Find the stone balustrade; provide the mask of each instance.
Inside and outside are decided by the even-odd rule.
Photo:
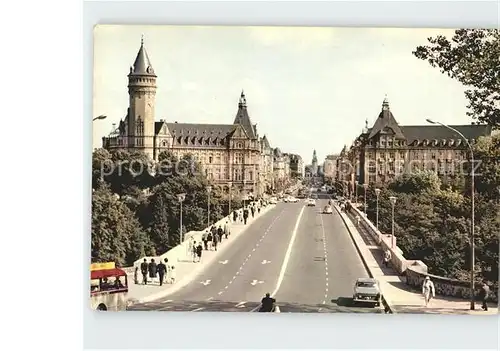
[[[405,258],[401,249],[397,245],[397,238],[392,239],[392,235],[383,234],[377,229],[375,225],[368,220],[363,212],[351,204],[350,209],[350,214],[355,218],[359,218],[359,223],[381,248],[383,250],[389,250],[391,253],[391,263],[393,267],[400,275],[405,277],[405,283],[415,289],[420,290],[426,276],[429,276],[433,281],[435,286],[436,294],[446,296],[468,299],[470,298],[470,282],[453,279],[429,274],[427,265],[423,262],[419,260],[410,260]],[[490,299],[495,302],[498,302],[498,292],[492,292]],[[478,281],[475,287],[475,292],[476,296],[479,294],[481,286]]]

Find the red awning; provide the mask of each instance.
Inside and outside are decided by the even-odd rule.
[[[105,277],[109,278],[110,277],[123,276],[127,276],[126,272],[121,269],[117,268],[113,268],[115,269],[107,269],[101,270],[91,271],[91,279],[100,279]]]

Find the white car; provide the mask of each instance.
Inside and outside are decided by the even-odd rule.
[[[307,204],[307,206],[316,206],[316,201],[313,199],[308,199]]]
[[[297,198],[289,196],[290,197],[286,197],[285,200],[285,202],[296,203],[299,201]]]
[[[325,214],[333,214],[333,211],[331,206],[328,205],[324,207],[323,212]]]
[[[277,204],[277,202],[278,202],[276,197],[272,197],[269,199],[269,203],[272,204]]]

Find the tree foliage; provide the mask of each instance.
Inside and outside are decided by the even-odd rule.
[[[392,227],[392,207],[388,197],[395,196],[396,202],[394,214],[395,232],[397,243],[407,259],[419,259],[427,264],[431,273],[457,279],[467,279],[470,271],[471,221],[471,200],[468,193],[445,186],[439,186],[439,182],[427,174],[418,173],[410,175],[405,175],[395,179],[387,188],[381,190],[378,203],[379,213],[379,228],[382,232],[391,233]],[[484,194],[477,194],[475,200],[475,262],[479,279],[484,278],[496,285],[498,281],[498,262],[500,223],[500,199],[493,199]],[[375,224],[377,206],[374,188],[369,188],[367,194],[368,216]]]
[[[440,68],[441,72],[446,74],[450,77],[457,80],[467,87],[465,94],[469,102],[469,110],[468,115],[481,122],[498,128],[500,124],[500,31],[496,29],[458,29],[450,40],[442,35],[432,38],[428,38],[429,46],[418,46],[413,53],[417,58],[428,61],[431,66]]]
[[[159,156],[159,162],[153,166],[149,162],[147,156],[138,152],[129,152],[125,150],[117,150],[111,153],[105,150],[99,149],[94,152],[92,169],[93,181],[93,207],[92,228],[93,257],[97,260],[110,260],[122,264],[130,263],[145,254],[150,255],[162,254],[178,244],[180,240],[180,204],[177,196],[182,193],[187,194],[183,203],[183,233],[206,228],[208,220],[208,201],[210,197],[210,223],[216,222],[229,213],[229,189],[211,184],[204,175],[198,162],[190,155],[184,155],[180,160],[170,152],[162,152]],[[241,195],[238,190],[232,188],[231,205],[233,209],[241,206]],[[208,184],[213,187],[209,197],[207,190]]]

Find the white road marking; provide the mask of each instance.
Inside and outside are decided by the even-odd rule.
[[[174,300],[169,299],[169,300],[162,301],[162,303],[169,303],[173,301]]]
[[[211,297],[206,300],[209,301],[210,301],[214,299],[215,298]]]
[[[218,262],[224,265],[228,263],[228,260],[223,260],[225,261],[220,261]]]
[[[290,259],[292,249],[297,233],[299,224],[305,208],[305,206],[303,206],[300,212],[295,225],[285,256],[278,279],[276,287],[274,291],[271,295],[275,297],[282,283],[289,259]]]
[[[228,285],[226,285],[225,288],[226,290],[228,287]]]
[[[256,250],[257,249],[253,248],[252,252],[255,252]]]
[[[209,285],[211,281],[212,280],[207,279],[207,280],[199,283],[203,284],[205,286]]]
[[[325,265],[325,301],[322,303],[326,303],[325,302],[328,297],[328,289],[329,284],[328,279],[328,253],[326,243],[327,245],[327,241],[326,237],[324,223],[323,218],[321,215],[321,220],[322,234],[324,246],[324,253],[325,261],[324,259]]]
[[[156,310],[159,311],[165,311],[175,306],[169,305],[171,306],[166,306],[162,308]]]
[[[237,307],[245,304],[247,302],[245,301],[241,301],[243,302],[239,302],[236,306]]]
[[[220,291],[218,294],[219,295],[220,295],[224,292],[222,291]]]
[[[264,265],[267,264],[271,263],[271,261],[265,260],[264,260],[260,263]]]
[[[190,311],[192,312],[195,312],[200,311],[204,309],[204,307],[199,307],[201,308],[198,308],[194,310]]]
[[[258,284],[260,284],[264,283],[263,281],[253,280],[250,284],[254,286]]]

